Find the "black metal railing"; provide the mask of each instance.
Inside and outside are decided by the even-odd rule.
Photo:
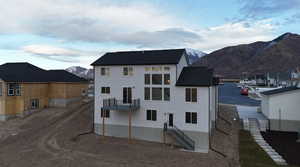
[[[131,109],[136,109],[140,108],[140,99],[121,100],[117,100],[116,98],[111,98],[107,99],[104,99],[103,102],[103,107],[105,107],[109,108],[109,107],[117,109],[119,108],[122,109],[126,108]]]
[[[187,141],[189,144],[190,145],[194,148],[195,147],[195,143],[194,140],[193,140],[188,136],[181,130],[174,125],[173,126],[174,130],[183,138],[183,140]]]
[[[166,123],[164,125],[164,131],[167,131],[175,133],[176,135],[177,136],[192,148],[194,149],[195,147],[195,141],[193,140],[188,136],[181,130],[176,126],[175,125],[171,126],[167,126],[169,125]]]

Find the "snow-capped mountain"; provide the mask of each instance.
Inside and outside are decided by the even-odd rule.
[[[73,66],[68,68],[65,70],[76,75],[83,78],[89,79],[93,79],[93,69],[88,69],[78,66]]]
[[[186,47],[186,52],[188,56],[190,63],[190,64],[194,64],[193,63],[198,61],[201,57],[206,55],[207,54],[203,52],[195,49],[187,48]]]

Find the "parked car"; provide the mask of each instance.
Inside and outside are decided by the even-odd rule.
[[[240,94],[242,95],[246,95],[247,97],[249,92],[247,91],[249,91],[248,88],[245,88],[245,87],[241,89]]]

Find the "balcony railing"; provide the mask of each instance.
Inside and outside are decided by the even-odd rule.
[[[103,109],[116,110],[132,110],[130,111],[136,110],[140,108],[140,99],[134,99],[127,101],[122,100],[118,100],[115,98],[111,98],[109,99],[104,99],[103,102]]]

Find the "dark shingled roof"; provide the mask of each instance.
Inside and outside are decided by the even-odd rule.
[[[262,92],[263,95],[272,95],[282,93],[291,91],[300,89],[300,88],[293,86],[289,87],[288,87],[276,89]]]
[[[93,63],[91,64],[94,66],[116,65],[151,65],[172,64],[178,64],[178,63],[185,52],[185,49],[171,49],[169,50],[158,50],[138,51],[114,52],[108,52]]]
[[[64,70],[52,70],[48,71],[40,68],[28,63],[5,63],[7,64],[0,65],[0,79],[1,79],[6,82],[86,82],[88,81],[68,72]]]
[[[176,83],[176,86],[195,86],[197,87],[217,85],[218,83],[218,79],[213,76],[213,70],[206,67],[188,66],[190,67],[184,67]]]

